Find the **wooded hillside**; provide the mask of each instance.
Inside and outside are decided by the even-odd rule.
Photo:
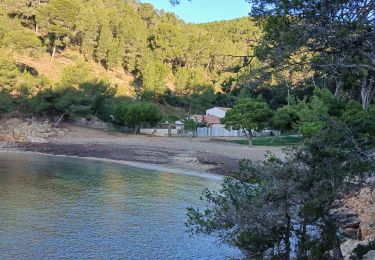
[[[21,65],[27,72],[17,76],[17,82],[22,81],[22,77],[32,77],[36,87],[28,90],[34,92],[43,87],[39,80],[51,80],[50,84],[58,86],[65,72],[66,66],[85,68],[100,79],[107,80],[117,89],[120,95],[142,96],[156,98],[169,92],[182,96],[209,91],[213,93],[229,86],[239,74],[247,69],[250,62],[245,56],[252,54],[251,40],[259,36],[259,31],[248,18],[197,25],[184,23],[173,14],[156,10],[151,4],[141,4],[134,1],[109,0],[4,0],[1,2],[0,25],[0,40],[2,44],[2,57],[8,60],[10,55],[15,60],[7,66]],[[18,91],[21,86],[12,86]]]

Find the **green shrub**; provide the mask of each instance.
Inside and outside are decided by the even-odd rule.
[[[0,113],[6,113],[11,112],[14,108],[13,100],[9,92],[4,91],[0,91]]]
[[[151,126],[155,126],[159,122],[161,121],[163,117],[159,107],[151,103],[144,102],[136,103],[131,103],[126,101],[121,103],[116,106],[115,115],[117,121],[120,121],[120,124],[123,125],[128,126],[133,128],[134,132],[143,125]]]
[[[33,57],[40,55],[44,50],[41,40],[31,31],[22,29],[11,31],[5,34],[3,39],[2,42],[3,45],[19,53],[25,53]]]
[[[65,68],[64,67],[62,78],[59,84],[62,87],[71,87],[78,88],[80,84],[87,82],[92,81],[94,77],[91,73],[91,69],[87,64],[83,63],[78,63],[76,64],[70,65]]]

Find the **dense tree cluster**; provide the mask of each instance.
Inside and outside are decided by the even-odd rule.
[[[285,131],[293,130],[302,134],[304,138],[303,143],[284,149],[285,156],[279,158],[272,154],[268,155],[265,162],[259,163],[248,160],[241,161],[239,172],[233,176],[225,178],[219,191],[204,191],[203,197],[207,204],[207,208],[199,209],[193,207],[189,208],[187,226],[192,233],[200,233],[218,236],[221,241],[237,247],[250,259],[343,259],[340,246],[343,241],[343,235],[331,210],[336,208],[339,200],[364,186],[362,181],[374,175],[375,162],[372,150],[375,144],[375,107],[371,104],[367,111],[363,109],[360,102],[353,100],[347,102],[335,96],[327,89],[316,89],[310,100],[294,100],[273,112],[263,100],[248,98],[240,99],[221,121],[228,127],[245,130],[251,142],[251,131],[270,125]],[[366,252],[373,249],[370,245],[362,249]]]
[[[191,82],[181,87],[181,83],[175,87],[175,82],[181,79],[181,70],[188,74],[196,74],[198,70],[207,83],[219,87],[229,76],[234,75],[240,71],[239,67],[245,62],[242,57],[253,52],[248,40],[259,33],[253,22],[246,18],[231,21],[212,23],[200,25],[187,24],[177,18],[174,14],[154,9],[152,5],[120,0],[64,0],[24,1],[3,0],[3,19],[0,23],[7,32],[0,37],[7,46],[21,50],[46,48],[50,54],[52,62],[57,53],[74,46],[78,47],[85,58],[94,60],[109,70],[116,69],[122,69],[132,74],[140,80],[142,93],[153,92],[155,96],[163,94],[168,90],[175,91],[180,95],[183,88],[193,92],[196,82]],[[24,28],[33,28],[36,34]],[[10,22],[17,30],[7,26]],[[228,71],[229,68],[238,68],[233,71]]]
[[[358,178],[363,178],[371,174],[374,168],[374,159],[366,153],[366,143],[354,136],[351,128],[346,124],[332,118],[325,118],[324,125],[320,132],[305,141],[304,145],[292,148],[287,153],[285,158],[278,158],[272,154],[268,156],[266,161],[262,163],[256,163],[246,160],[241,163],[241,169],[237,178],[229,177],[225,178],[219,191],[205,191],[204,196],[209,204],[208,209],[202,210],[194,208],[189,208],[188,213],[189,218],[187,224],[192,232],[218,235],[222,241],[240,248],[248,259],[342,259],[340,248],[341,236],[335,221],[335,216],[330,213],[335,204],[336,200],[342,198],[348,189],[358,189]],[[345,170],[341,169],[345,164]]]
[[[5,81],[0,87],[13,93],[12,98],[26,93],[27,98],[34,95],[43,89],[59,87],[73,87],[77,89],[79,85],[87,82],[87,63],[95,62],[109,71],[120,71],[132,75],[134,91],[139,99],[180,107],[189,113],[200,112],[213,105],[232,106],[238,98],[238,85],[236,80],[240,75],[248,73],[249,66],[258,66],[258,60],[247,58],[254,55],[254,48],[251,43],[253,39],[259,37],[260,32],[251,19],[246,18],[203,24],[188,24],[179,19],[174,14],[157,10],[151,4],[143,4],[136,1],[110,0],[2,0],[0,7],[0,39],[2,55],[12,57],[37,57],[41,54],[48,53],[52,64],[56,57],[69,50],[79,51],[87,62],[80,62],[67,68],[61,82],[52,82],[32,68],[11,60],[1,72],[1,79]]]
[[[329,88],[337,96],[360,100],[364,109],[368,108],[375,94],[374,78],[375,64],[374,48],[375,34],[374,10],[375,6],[374,1],[360,0],[330,1],[326,0],[312,1],[278,1],[248,0],[252,7],[251,14],[259,23],[262,27],[264,34],[256,50],[258,57],[270,64],[274,71],[283,67],[288,68],[289,74],[283,77],[290,82],[293,73],[301,74],[301,70],[309,69],[311,73],[309,77],[305,77],[298,79],[304,83],[316,86]]]

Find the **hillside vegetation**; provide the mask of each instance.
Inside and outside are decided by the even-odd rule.
[[[157,10],[150,4],[142,4],[136,1],[111,0],[2,0],[0,8],[0,84],[1,98],[0,111],[4,113],[14,112],[25,114],[62,116],[71,118],[92,115],[100,117],[104,120],[117,120],[129,105],[123,105],[124,99],[127,103],[137,101],[156,103],[166,118],[184,117],[190,113],[200,113],[212,106],[233,106],[240,92],[237,80],[243,75],[248,74],[250,68],[259,66],[258,60],[252,57],[254,53],[253,41],[261,36],[260,30],[249,17],[204,24],[187,24],[171,13]]]
[[[120,88],[124,88],[121,94],[134,95],[134,91],[141,95],[149,94],[154,97],[170,91],[180,95],[211,89],[220,90],[222,85],[234,78],[241,71],[240,67],[247,61],[241,57],[253,53],[248,40],[260,33],[248,18],[199,25],[187,24],[172,14],[154,9],[151,4],[139,4],[132,1],[114,0],[65,0],[37,1],[23,0],[19,1],[7,0],[2,2],[0,37],[3,46],[8,50],[18,63],[25,64],[41,76],[46,76],[56,85],[62,78],[64,66],[80,63],[88,65],[98,78],[108,78],[110,82]],[[198,91],[199,85],[204,89]]]

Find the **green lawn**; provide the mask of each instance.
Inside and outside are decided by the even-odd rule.
[[[280,136],[276,137],[254,137],[253,140],[253,145],[258,146],[281,146],[297,144],[301,142],[303,140],[301,136]],[[230,141],[235,143],[240,144],[248,145],[248,141],[245,139],[241,140]]]

